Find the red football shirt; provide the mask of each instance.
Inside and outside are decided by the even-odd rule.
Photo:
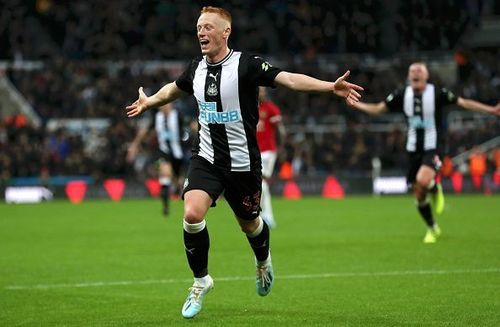
[[[259,121],[257,127],[257,139],[260,151],[262,152],[267,151],[277,151],[276,136],[276,124],[281,121],[281,113],[279,107],[271,101],[264,101],[259,104]]]

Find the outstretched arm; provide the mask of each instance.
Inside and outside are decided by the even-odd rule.
[[[278,74],[274,80],[276,84],[296,91],[315,92],[332,92],[338,96],[345,98],[347,103],[352,106],[354,103],[358,102],[361,96],[358,92],[364,89],[362,87],[352,83],[345,81],[351,72],[348,71],[334,82],[324,81],[302,74],[292,73],[283,71]]]
[[[144,92],[142,87],[139,88],[139,96],[137,100],[132,104],[126,107],[128,117],[133,117],[141,114],[147,110],[153,108],[161,106],[171,102],[182,96],[187,94],[178,87],[175,82],[171,82],[162,87],[158,92],[151,96],[146,96]]]
[[[377,103],[371,103],[357,102],[352,106],[355,108],[372,115],[377,115],[385,112],[388,110],[387,107],[386,102],[382,101]]]
[[[458,97],[457,104],[459,106],[465,109],[467,109],[473,111],[486,113],[493,114],[500,116],[500,102],[495,106],[487,105],[477,101],[460,97]]]

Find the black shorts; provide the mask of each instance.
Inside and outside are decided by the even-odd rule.
[[[213,200],[212,207],[214,207],[219,196],[223,193],[225,198],[231,207],[235,215],[240,218],[248,220],[252,220],[258,217],[260,212],[260,206],[262,175],[260,167],[254,171],[242,172],[236,172],[226,171],[215,166],[200,156],[194,155],[191,160],[185,181],[182,197],[184,200],[184,195],[187,191],[198,189],[207,192]]]
[[[166,162],[171,164],[174,176],[179,176],[182,172],[183,159],[178,159],[174,157],[170,154],[168,154],[160,150],[158,150],[158,160],[161,161]]]
[[[408,152],[409,156],[409,161],[410,165],[407,174],[407,183],[412,184],[415,182],[418,171],[422,165],[428,166],[433,168],[437,173],[441,167],[441,161],[438,154],[436,150],[429,150],[431,151],[419,152]]]

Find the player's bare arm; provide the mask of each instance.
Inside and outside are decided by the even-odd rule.
[[[366,103],[359,101],[352,106],[355,108],[364,112],[372,115],[376,115],[381,114],[387,111],[387,107],[384,101],[383,101],[376,103]]]
[[[313,92],[332,92],[337,96],[345,98],[347,103],[352,106],[354,103],[358,102],[361,96],[358,92],[364,90],[361,86],[345,81],[351,72],[348,71],[334,82],[325,81],[314,78],[303,74],[293,73],[283,71],[278,74],[275,79],[276,84],[296,91]]]
[[[467,109],[473,111],[485,113],[492,114],[499,116],[500,116],[500,102],[495,106],[487,105],[477,101],[471,99],[467,99],[462,97],[458,97],[457,105],[465,109]]]
[[[178,88],[175,82],[171,82],[162,87],[158,92],[153,95],[148,97],[144,92],[141,86],[138,91],[139,95],[138,99],[130,105],[126,107],[128,117],[134,117],[139,115],[149,109],[161,106],[166,104],[172,102],[178,98],[188,94]]]
[[[130,144],[127,150],[127,156],[126,158],[128,162],[132,162],[135,158],[136,157],[139,150],[140,145],[142,141],[146,136],[149,130],[147,126],[143,126],[139,127],[136,135],[134,139]]]

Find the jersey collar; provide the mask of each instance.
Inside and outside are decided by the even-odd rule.
[[[228,60],[231,56],[233,53],[233,49],[230,49],[229,53],[221,60],[219,62],[215,63],[209,63],[207,59],[207,56],[204,56],[205,61],[208,66],[217,66],[222,64]]]

